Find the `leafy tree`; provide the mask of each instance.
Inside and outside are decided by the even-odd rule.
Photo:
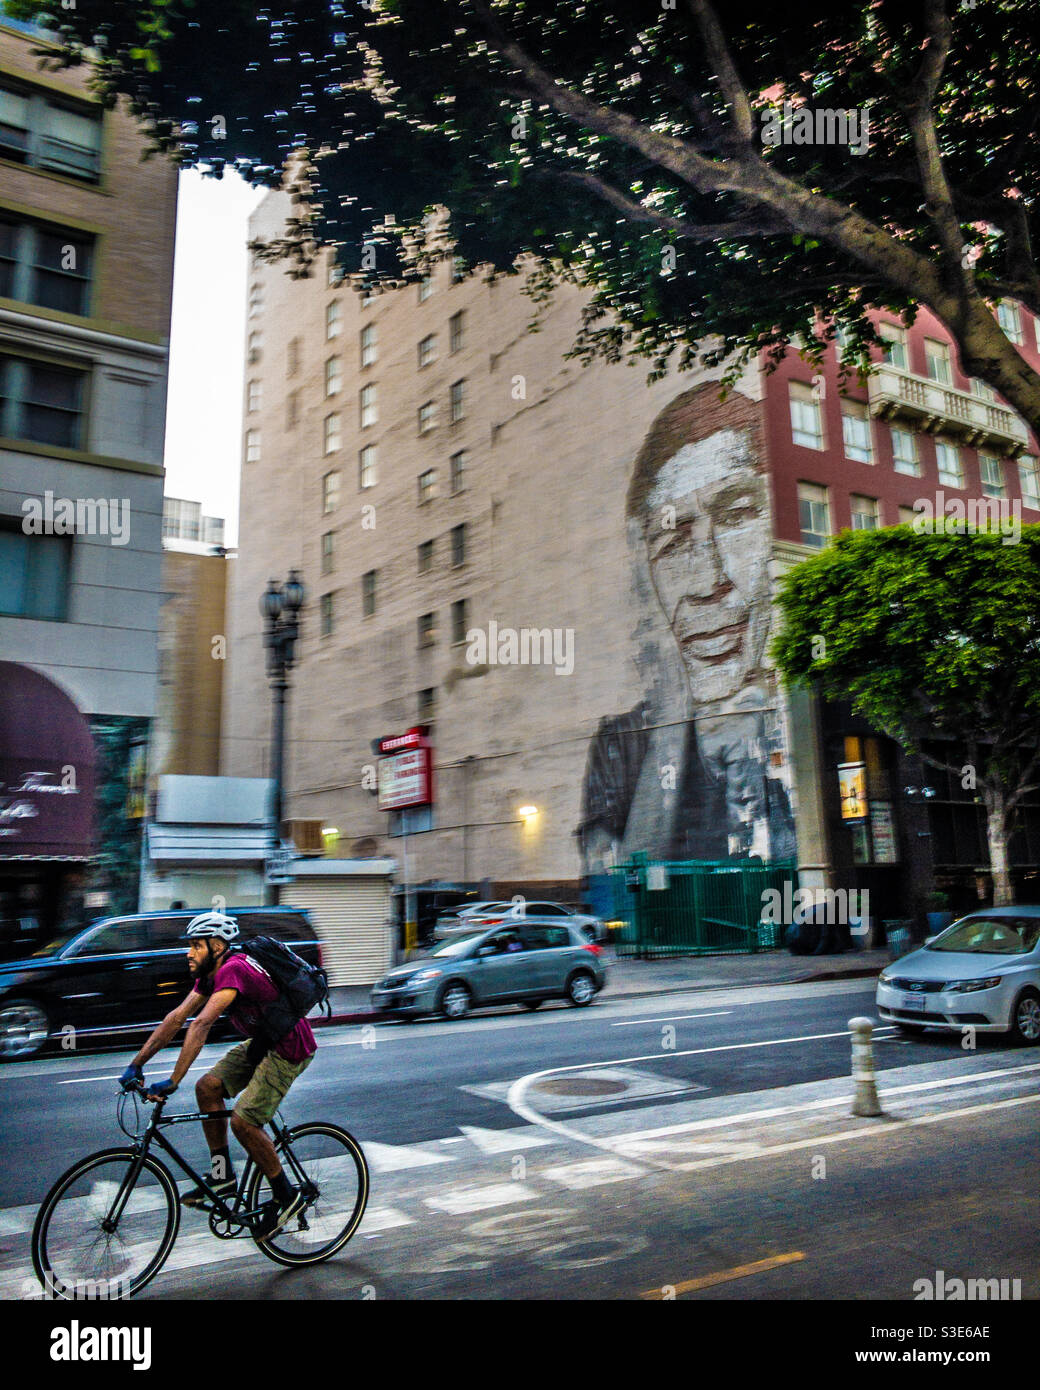
[[[773,655],[787,684],[813,684],[825,698],[850,700],[855,711],[926,762],[973,779],[985,806],[995,905],[1013,902],[1008,865],[1008,840],[1021,798],[1040,783],[1040,525],[1022,527],[1019,544],[993,533],[953,534],[948,530],[919,535],[909,526],[841,533],[826,549],[788,571],[781,582],[778,603],[784,623],[773,645]],[[968,766],[945,762],[922,746],[937,738],[954,741],[967,751]]]
[[[919,304],[930,306],[957,340],[965,370],[989,383],[1040,433],[1040,380],[993,319],[993,300],[1010,296],[1040,313],[1040,281],[1034,256],[1040,146],[1036,138],[1040,85],[1035,45],[1040,0],[861,0],[763,8],[746,0],[573,0],[305,0],[256,6],[255,0],[82,0],[66,10],[53,0],[6,0],[22,18],[50,13],[75,62],[92,46],[100,91],[127,94],[161,146],[219,173],[230,163],[251,179],[275,183],[291,150],[307,150],[312,168],[296,186],[300,214],[285,245],[299,273],[319,240],[333,242],[358,282],[416,277],[425,257],[449,252],[441,240],[416,238],[430,209],[443,205],[463,264],[511,272],[524,252],[542,267],[537,291],[564,277],[594,290],[575,351],[584,356],[645,356],[660,373],[675,353],[680,366],[766,349],[774,361],[798,333],[819,356],[818,323],[836,321],[847,329],[844,364],[865,366],[876,338],[867,313],[884,308],[912,318]],[[854,142],[833,123],[809,144],[801,112],[869,115]]]

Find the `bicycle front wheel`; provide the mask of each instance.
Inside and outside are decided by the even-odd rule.
[[[128,1297],[143,1288],[159,1271],[171,1251],[179,1228],[180,1210],[176,1185],[169,1171],[150,1155],[145,1157],[135,1180],[130,1184],[137,1157],[131,1149],[111,1149],[88,1156],[63,1175],[46,1196],[37,1215],[32,1235],[32,1261],[47,1297],[62,1299],[115,1299]]]
[[[363,1152],[357,1141],[344,1129],[322,1122],[300,1124],[288,1131],[288,1146],[280,1142],[277,1147],[288,1180],[303,1191],[308,1203],[304,1211],[266,1240],[254,1239],[265,1255],[281,1264],[293,1266],[313,1264],[329,1258],[345,1244],[357,1230],[367,1205],[369,1190],[369,1172]],[[263,1174],[257,1168],[252,1177],[246,1199],[247,1208],[255,1209],[261,1202]]]

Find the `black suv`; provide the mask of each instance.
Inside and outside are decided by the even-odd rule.
[[[0,1061],[32,1057],[42,1051],[49,1039],[72,1039],[76,1052],[125,1032],[148,1033],[192,988],[183,933],[198,909],[107,918],[52,942],[26,959],[0,963]],[[280,938],[310,964],[321,965],[319,942],[307,912],[292,908],[247,908],[227,910],[237,920],[242,937],[262,934]]]

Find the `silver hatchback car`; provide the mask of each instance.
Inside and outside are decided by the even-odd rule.
[[[421,958],[390,971],[371,991],[372,1007],[385,1014],[407,1017],[438,1013],[449,1019],[461,1019],[473,1008],[514,1002],[532,1010],[548,999],[564,998],[577,1007],[587,1006],[606,983],[606,967],[600,947],[587,941],[579,930],[555,921],[528,919],[453,938],[440,944]]]

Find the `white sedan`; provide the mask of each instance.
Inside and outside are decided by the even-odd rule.
[[[910,1033],[921,1033],[927,1027],[961,1030],[969,1025],[980,1032],[1009,1033],[1015,1041],[1027,1045],[1040,1045],[1040,905],[983,909],[958,921],[920,948],[884,968],[878,979],[876,1002],[879,1016]]]

